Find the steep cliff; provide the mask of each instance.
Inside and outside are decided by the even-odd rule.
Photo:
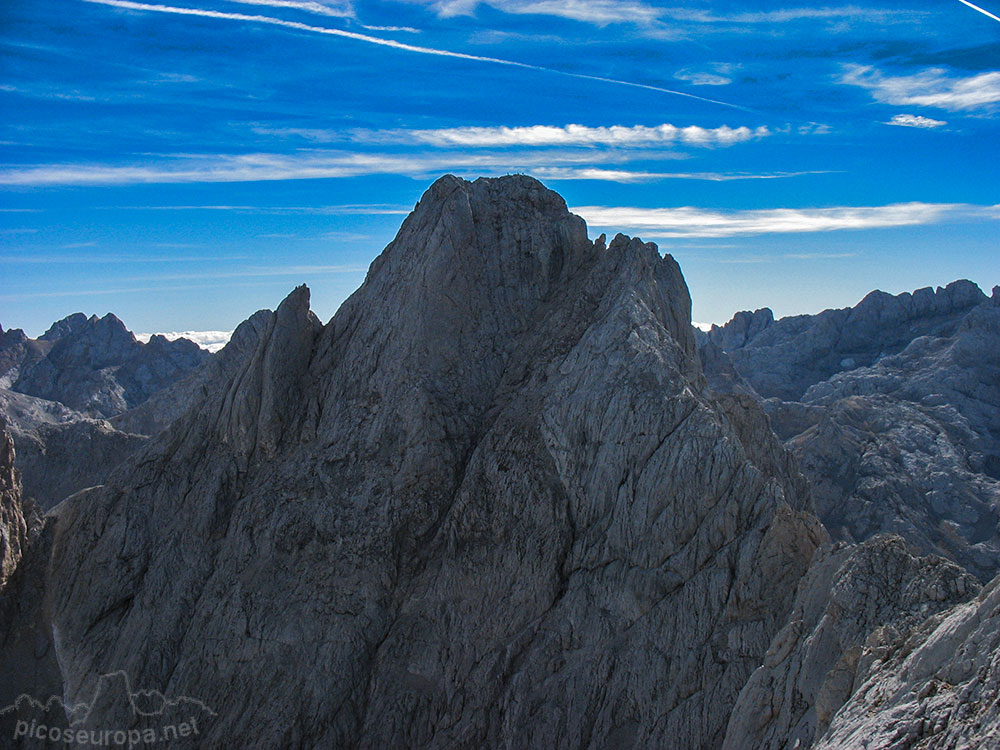
[[[0,653],[0,669],[39,654],[37,674],[57,664],[62,684],[51,687],[69,703],[91,700],[102,676],[124,669],[134,686],[198,698],[217,715],[202,723],[197,747],[719,747],[738,695],[792,606],[796,585],[825,533],[810,513],[807,488],[750,397],[717,398],[706,388],[691,331],[689,295],[676,263],[637,239],[589,242],[583,221],[568,213],[562,199],[527,177],[465,182],[449,176],[434,183],[371,269],[364,283],[325,327],[309,312],[307,289],[297,288],[260,326],[248,356],[225,362],[203,386],[203,398],[99,488],[72,497],[47,519],[52,545],[45,567],[45,601],[34,641],[23,637]],[[129,721],[129,711],[108,706],[101,722]]]

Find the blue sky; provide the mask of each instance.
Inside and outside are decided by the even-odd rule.
[[[273,307],[298,282],[311,285],[314,309],[325,321],[353,289],[428,184],[445,171],[469,177],[527,171],[561,193],[596,234],[619,230],[655,241],[679,260],[692,291],[695,321],[724,322],[737,310],[771,306],[779,316],[853,304],[873,287],[897,292],[969,277],[987,290],[1000,282],[1000,19],[998,0],[830,4],[568,0],[165,0],[161,3],[114,0],[6,0],[0,10],[0,324],[36,334],[70,312],[116,313],[135,331],[227,330],[261,307]]]

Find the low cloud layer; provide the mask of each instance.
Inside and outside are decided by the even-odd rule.
[[[222,349],[231,338],[233,331],[184,331],[178,332],[136,333],[135,338],[144,343],[148,343],[152,336],[156,335],[163,336],[171,341],[181,338],[186,338],[197,344],[202,348],[214,353]]]

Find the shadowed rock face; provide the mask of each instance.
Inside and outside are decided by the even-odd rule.
[[[5,416],[17,449],[17,462],[22,478],[24,493],[45,511],[78,490],[103,483],[113,469],[145,442],[145,437],[159,431],[191,405],[192,394],[179,388],[173,398],[159,398],[157,406],[147,405],[150,397],[178,384],[183,377],[209,363],[211,356],[192,342],[180,339],[172,342],[154,335],[148,344],[139,343],[115,316],[90,317],[77,313],[53,324],[39,339],[30,339],[20,330],[0,332],[0,414]],[[108,424],[101,418],[129,413],[124,428]],[[142,415],[131,415],[142,406]]]
[[[161,336],[153,336],[147,345],[139,342],[113,314],[86,319],[78,313],[53,325],[39,341],[51,347],[45,356],[27,368],[22,366],[12,389],[26,394],[61,403],[86,415],[106,418],[123,412],[143,402],[160,389],[182,377],[211,356],[191,341],[180,339],[172,342]]]
[[[35,675],[58,667],[67,701],[90,699],[100,675],[125,670],[134,685],[198,698],[218,714],[198,737],[198,747],[711,747],[721,744],[729,712],[792,604],[796,584],[825,533],[808,511],[808,492],[751,398],[710,396],[695,352],[687,290],[675,261],[638,240],[588,241],[583,221],[568,213],[561,198],[525,176],[467,182],[446,176],[432,186],[371,269],[363,285],[325,327],[309,312],[307,289],[296,289],[271,316],[259,320],[246,357],[222,358],[198,403],[98,489],[74,496],[47,519],[51,544]],[[22,638],[0,653],[0,669],[27,661]]]
[[[147,441],[144,436],[129,434],[115,429],[106,421],[87,418],[57,403],[0,389],[0,413],[7,415],[9,429],[16,446],[16,464],[21,476],[23,495],[38,505],[42,511],[47,511],[76,491],[104,483],[112,470]]]

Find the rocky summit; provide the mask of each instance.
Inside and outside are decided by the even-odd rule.
[[[772,430],[753,383],[716,343],[711,367],[704,366],[690,321],[690,296],[676,261],[650,244],[622,235],[593,241],[559,196],[524,175],[468,182],[449,175],[432,184],[357,290],[325,326],[309,309],[309,290],[299,286],[275,310],[252,316],[213,359],[124,419],[134,425],[170,422],[102,481],[60,502],[33,532],[4,510],[5,535],[23,547],[0,594],[0,732],[13,732],[62,705],[67,725],[83,732],[115,725],[143,733],[165,714],[192,730],[170,746],[198,748],[802,748],[865,735],[889,738],[913,705],[922,747],[971,747],[933,743],[992,736],[996,659],[965,663],[977,644],[991,645],[994,592],[957,564],[932,554],[918,556],[899,536],[833,544],[814,511],[809,483]],[[916,685],[925,673],[939,680],[931,693]],[[896,671],[920,652],[919,670]]]

